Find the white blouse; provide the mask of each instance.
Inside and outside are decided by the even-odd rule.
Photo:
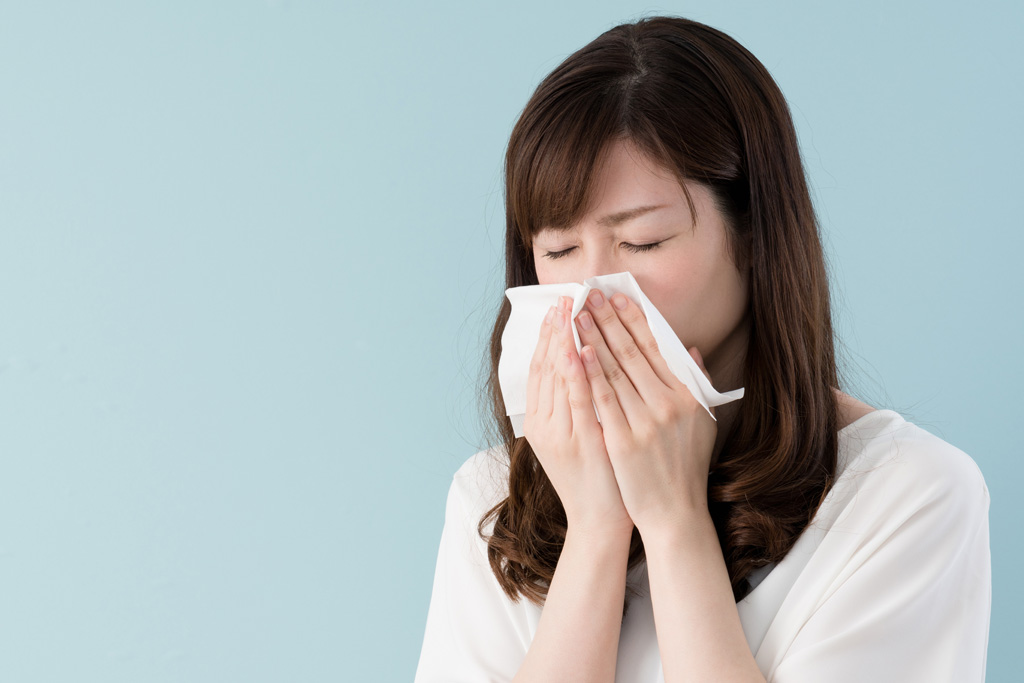
[[[889,410],[877,410],[839,431],[839,476],[813,520],[784,559],[754,575],[755,588],[736,605],[748,643],[762,673],[769,682],[792,683],[895,681],[902,683],[980,682],[984,680],[991,600],[991,577],[988,522],[989,494],[981,472],[970,456]],[[525,599],[513,604],[501,590],[486,560],[486,545],[475,529],[484,512],[507,495],[507,468],[496,447],[474,455],[455,473],[449,494],[416,683],[494,683],[512,681],[536,633],[541,609]],[[632,598],[620,634],[615,681],[623,683],[664,683],[645,567],[642,561],[626,578],[642,595]]]

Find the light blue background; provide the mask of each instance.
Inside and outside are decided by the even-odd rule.
[[[851,391],[875,406],[892,408],[974,456],[990,484],[994,592],[988,680],[1017,680],[1022,632],[1021,539],[1022,234],[1024,14],[1019,3],[615,2],[326,3],[326,2],[3,3],[0,8],[0,679],[6,681],[409,681],[417,663],[450,476],[482,443],[475,395],[486,338],[503,293],[501,159],[510,129],[535,85],[568,54],[617,23],[647,14],[678,13],[719,27],[748,47],[772,72],[790,102],[833,267],[837,318],[850,358]]]

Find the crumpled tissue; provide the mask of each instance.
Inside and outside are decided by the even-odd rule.
[[[556,305],[560,296],[572,297],[573,303],[570,319],[577,353],[582,346],[574,318],[583,308],[590,291],[599,288],[608,299],[618,291],[633,300],[645,314],[653,335],[659,344],[659,350],[673,374],[688,387],[692,394],[710,414],[710,407],[725,404],[743,397],[744,388],[721,393],[714,389],[666,320],[641,290],[632,274],[627,271],[590,278],[582,282],[521,286],[507,289],[505,293],[513,308],[502,335],[498,372],[500,386],[505,406],[516,436],[523,436],[522,427],[526,409],[527,387],[530,362],[536,347],[544,317],[551,306]]]

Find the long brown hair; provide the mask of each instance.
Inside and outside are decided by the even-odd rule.
[[[505,162],[506,237],[506,288],[538,283],[530,244],[541,227],[570,227],[588,206],[595,166],[610,142],[626,138],[681,178],[708,186],[728,225],[730,247],[736,263],[750,268],[750,329],[743,378],[745,394],[708,481],[708,501],[737,601],[751,590],[747,578],[755,568],[783,559],[810,521],[834,480],[838,447],[837,376],[827,274],[818,226],[806,183],[794,127],[784,97],[765,67],[735,40],[715,29],[687,19],[656,17],[613,28],[567,58],[537,87],[511,134]],[[502,335],[511,307],[504,297],[490,339],[486,392],[496,434],[508,457],[508,495],[481,519],[477,528],[487,540],[490,566],[509,599],[543,603],[565,538],[566,520],[561,503],[526,439],[515,437],[502,400],[497,374]],[[642,541],[635,529],[628,559],[631,568],[643,559]],[[489,537],[483,530],[492,518],[495,524]]]

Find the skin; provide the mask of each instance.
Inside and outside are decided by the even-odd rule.
[[[666,366],[639,306],[620,293],[609,301],[595,290],[575,321],[582,344],[582,356],[575,351],[567,297],[548,312],[530,367],[524,433],[564,505],[568,522],[566,539],[533,642],[515,681],[614,681],[629,540],[634,524],[644,539],[657,635],[666,681],[764,681],[747,646],[706,497],[707,472],[732,422],[728,404],[715,410],[716,422]],[[748,271],[735,265],[728,250],[726,225],[707,188],[695,183],[687,184],[697,212],[695,224],[680,182],[627,142],[613,143],[596,172],[594,203],[569,231],[542,230],[532,244],[539,284],[575,282],[603,274],[629,270],[719,391],[739,387],[749,327]],[[842,426],[873,409],[838,391]],[[629,245],[661,244],[639,254]]]
[[[729,255],[725,219],[715,207],[709,189],[694,182],[687,183],[699,219],[694,225],[686,196],[674,175],[652,162],[628,142],[614,143],[596,173],[594,194],[597,200],[579,223],[566,232],[542,230],[532,243],[539,284],[582,281],[589,277],[628,270],[686,347],[697,347],[718,390],[727,391],[742,386],[742,371],[750,322],[747,292],[750,269],[738,270]],[[715,446],[716,456],[739,404],[725,404],[714,414],[723,428]],[[614,226],[602,225],[604,219],[640,207],[659,207]],[[629,245],[646,245],[659,242],[655,248],[637,253]],[[554,259],[550,253],[567,252]]]

